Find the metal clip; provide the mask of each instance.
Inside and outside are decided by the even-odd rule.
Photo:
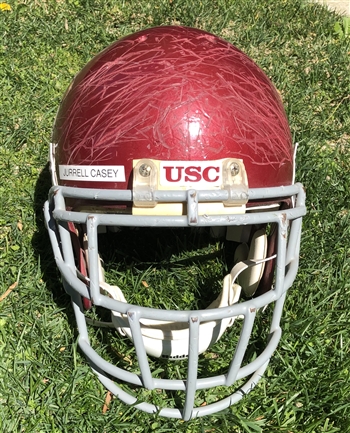
[[[158,176],[158,171],[156,166],[152,160],[148,159],[143,159],[136,162],[133,169],[133,202],[135,207],[150,208],[157,206],[157,202],[154,198],[154,192],[157,188]]]
[[[246,171],[244,165],[243,160],[239,159],[232,158],[228,158],[223,161],[223,166],[222,189],[228,190],[228,200],[223,202],[224,206],[240,206],[245,205],[248,201],[248,180]]]

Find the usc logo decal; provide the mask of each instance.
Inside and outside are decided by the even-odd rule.
[[[216,161],[201,162],[192,161],[188,162],[176,161],[168,161],[166,162],[161,162],[160,167],[160,180],[161,185],[168,185],[187,186],[193,184],[197,185],[202,184],[209,184],[212,186],[219,186],[221,183],[222,173],[222,165]]]

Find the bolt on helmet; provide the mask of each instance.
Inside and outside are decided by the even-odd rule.
[[[146,412],[185,420],[217,412],[235,403],[254,387],[262,376],[281,337],[280,321],[286,293],[297,273],[302,217],[305,213],[305,196],[302,186],[294,181],[294,148],[287,119],[278,93],[263,71],[246,55],[228,42],[202,30],[177,26],[165,26],[143,30],[119,40],[94,57],[76,76],[64,96],[56,118],[50,150],[50,160],[53,185],[44,209],[45,219],[55,258],[66,292],[71,296],[79,333],[79,345],[101,382],[124,402]],[[129,244],[134,237],[150,258],[161,240],[171,248],[177,237],[166,233],[208,233],[208,244],[217,242],[225,250],[226,266],[218,291],[209,286],[214,282],[204,280],[196,296],[208,300],[207,304],[198,308],[183,306],[164,307],[160,292],[141,278],[131,285],[123,278],[109,281],[108,265],[101,250],[106,244],[118,256],[122,243]],[[91,334],[96,326],[106,326],[116,353],[105,356],[97,347],[100,334]],[[153,296],[160,301],[157,305],[140,304],[135,295],[135,286],[146,297]],[[217,387],[225,392],[225,397],[217,400],[205,397],[205,390]],[[163,391],[176,394],[175,403],[167,406],[159,397]],[[173,272],[166,298],[183,291],[173,289]],[[169,266],[164,248],[157,266]],[[252,340],[261,339],[259,353],[251,350]],[[144,236],[157,241],[141,244]],[[265,339],[260,332],[262,323],[266,329]],[[224,366],[221,360],[226,354],[229,358]],[[220,359],[220,369],[213,367]],[[123,270],[130,274],[130,266]],[[104,320],[97,321],[98,313]]]

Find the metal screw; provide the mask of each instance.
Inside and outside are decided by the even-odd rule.
[[[142,164],[139,168],[139,172],[142,177],[149,177],[151,173],[151,169],[152,169],[150,165],[146,164]]]
[[[230,171],[232,176],[236,176],[239,173],[240,169],[239,164],[238,164],[234,162],[230,165]]]

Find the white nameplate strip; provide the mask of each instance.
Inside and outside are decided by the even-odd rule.
[[[113,182],[125,182],[125,170],[124,166],[98,166],[76,165],[59,165],[59,176],[60,180],[80,181]]]

